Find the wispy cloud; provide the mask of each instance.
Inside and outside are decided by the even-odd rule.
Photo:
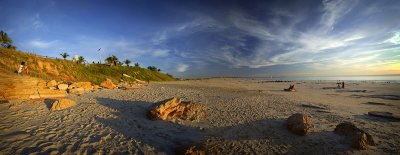
[[[153,56],[158,57],[165,57],[169,55],[169,50],[165,49],[155,49],[153,52]]]
[[[190,67],[188,65],[184,64],[179,64],[176,69],[178,73],[179,72],[183,72],[188,71],[186,70]]]
[[[32,40],[31,42],[30,40],[28,44],[31,46],[29,47],[43,49],[47,49],[55,47],[56,45],[59,41],[57,40],[48,41],[40,40]]]
[[[45,27],[45,25],[42,21],[40,17],[40,14],[36,13],[38,14],[36,14],[31,18],[31,22],[34,29],[36,30],[40,29],[44,29]]]

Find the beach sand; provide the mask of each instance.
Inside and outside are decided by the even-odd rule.
[[[87,93],[79,96],[71,95],[66,97],[77,102],[76,106],[62,111],[50,112],[49,107],[53,100],[11,101],[12,102],[0,104],[0,154],[120,154],[174,154],[176,149],[196,145],[203,146],[206,154],[400,154],[400,122],[395,120],[368,116],[368,111],[385,111],[400,115],[400,83],[346,82],[346,89],[322,89],[337,86],[334,82],[303,81],[289,82],[263,82],[259,80],[224,78],[210,79],[152,83],[143,89],[131,90],[101,90]],[[149,120],[146,116],[147,109],[151,104],[174,97],[179,97],[184,100],[201,102],[206,106],[207,120],[200,122],[177,121],[173,122]],[[343,137],[332,132],[337,125],[345,121],[352,122],[365,131],[369,133],[378,141],[378,145],[372,146],[367,150],[358,150],[351,148],[350,144],[346,143]],[[285,124],[286,118],[295,113],[302,113],[309,114],[315,127],[307,136],[300,136],[287,131]],[[287,88],[291,84],[295,84],[296,92],[285,92],[282,88]],[[311,104],[325,107],[325,109],[312,108],[301,106],[304,104]]]

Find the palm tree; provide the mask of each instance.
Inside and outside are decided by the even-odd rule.
[[[135,63],[134,66],[136,67],[140,67],[140,64],[139,63]]]
[[[118,58],[114,55],[112,55],[112,56],[105,59],[106,62],[112,66],[115,65],[117,65],[118,61]]]
[[[12,45],[13,41],[12,39],[8,37],[7,33],[3,31],[0,31],[0,43],[3,48],[14,48],[16,47]]]
[[[64,59],[65,61],[67,57],[68,57],[70,56],[65,52],[60,54]]]
[[[128,65],[132,62],[131,61],[127,59],[123,62],[128,66],[130,66]]]
[[[81,64],[85,62],[85,60],[83,56],[79,56],[77,62],[79,64]]]

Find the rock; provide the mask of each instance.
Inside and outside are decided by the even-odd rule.
[[[85,89],[83,88],[75,88],[71,89],[68,89],[68,93],[73,94],[77,94],[81,95],[81,94],[85,93]]]
[[[93,88],[95,90],[101,89],[102,88],[98,85],[94,85]]]
[[[327,108],[323,106],[316,105],[308,103],[302,103],[301,106],[304,107],[310,108],[321,109],[326,110]]]
[[[49,87],[53,87],[57,86],[57,82],[54,80],[50,80],[52,81],[47,82],[46,86]]]
[[[75,88],[83,88],[85,90],[91,90],[93,89],[93,85],[92,87],[91,82],[77,82],[72,84],[68,87],[72,89]]]
[[[68,99],[60,99],[52,103],[52,107],[51,107],[50,111],[53,111],[62,110],[76,105],[75,101]]]
[[[343,122],[336,126],[335,130],[334,131],[335,133],[340,135],[345,136],[345,140],[352,145],[353,148],[359,149],[363,150],[368,149],[368,145],[370,145],[372,146],[377,144],[373,138],[369,133],[367,133],[361,129],[360,129],[350,122]]]
[[[400,116],[397,116],[392,113],[388,112],[376,111],[372,111],[368,112],[368,115],[376,117],[386,118],[387,119],[400,120]]]
[[[50,98],[54,98],[65,97],[67,93],[57,90],[51,90],[46,88],[46,83],[44,80],[27,76],[10,75],[6,74],[0,74],[0,98],[2,98],[8,100],[27,100],[31,99]]]
[[[107,79],[107,80],[101,83],[100,86],[101,86],[108,89],[112,89],[116,88],[116,85],[109,79]]]
[[[287,119],[287,123],[286,124],[288,129],[294,133],[300,135],[306,135],[309,131],[309,130],[313,128],[314,126],[311,121],[311,118],[306,114],[297,113],[292,115]]]
[[[148,117],[152,119],[169,120],[173,121],[177,119],[182,120],[199,121],[205,118],[205,113],[203,104],[199,103],[189,102],[182,102],[180,98],[174,97],[174,98],[157,103],[152,106],[147,113]]]
[[[38,88],[44,89],[45,87],[46,89],[46,82],[42,81],[39,81],[37,84]]]
[[[68,88],[68,84],[60,84],[56,87],[60,90],[67,90]]]
[[[185,148],[181,149],[183,148],[179,148],[176,150],[176,154],[189,155],[205,155],[205,151],[203,150],[204,149],[196,146],[190,146],[192,147]]]

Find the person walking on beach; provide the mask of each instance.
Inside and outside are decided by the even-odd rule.
[[[23,66],[22,75],[24,74],[25,71],[25,75],[29,75],[29,71],[27,63],[25,62]]]
[[[18,70],[18,74],[24,74],[22,73],[23,71],[23,67],[24,69],[25,62],[21,62],[20,66]]]

